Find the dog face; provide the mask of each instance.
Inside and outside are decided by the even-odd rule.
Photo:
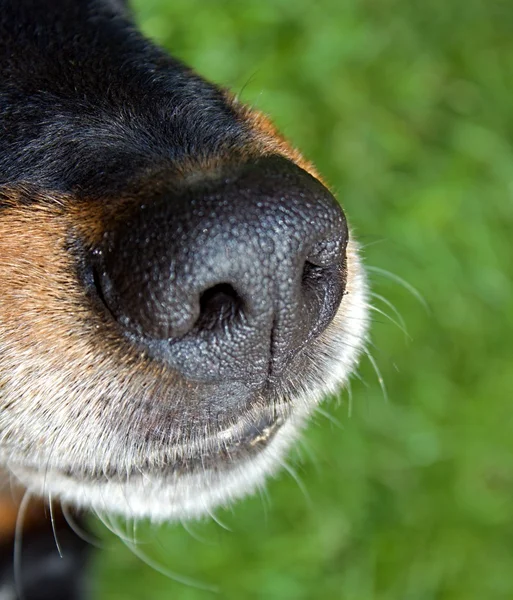
[[[365,280],[342,210],[313,169],[274,129],[269,122],[144,39],[135,29],[123,5],[113,0],[57,0],[47,4],[32,0],[3,0],[0,18],[0,454],[3,466],[34,493],[56,496],[74,505],[158,520],[196,516],[255,489],[284,459],[285,453],[319,400],[342,385],[355,365],[366,334]]]

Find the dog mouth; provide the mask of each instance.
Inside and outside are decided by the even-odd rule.
[[[110,482],[116,481],[123,484],[134,478],[149,476],[164,479],[174,479],[209,472],[225,473],[245,462],[253,460],[269,446],[289,419],[291,412],[291,408],[284,404],[272,408],[255,410],[243,414],[229,425],[214,432],[210,435],[198,436],[195,440],[182,444],[174,444],[162,450],[155,459],[133,460],[130,464],[112,463],[101,465],[95,468],[76,468],[76,466],[49,463],[45,475],[49,479],[54,475],[76,481],[93,483]],[[25,472],[41,472],[39,467],[23,466]],[[147,455],[153,452],[146,450]]]
[[[208,436],[200,436],[195,440],[182,445],[174,445],[159,459],[152,461],[135,462],[127,468],[120,469],[117,465],[79,473],[71,469],[60,469],[61,473],[67,476],[94,481],[118,479],[124,481],[128,478],[147,473],[161,477],[175,477],[208,471],[221,471],[229,469],[245,460],[250,460],[263,451],[272,441],[286,421],[286,409],[282,409],[244,415],[231,425]]]
[[[196,448],[189,448],[185,454],[182,449],[173,448],[174,457],[169,457],[158,464],[132,464],[127,471],[119,465],[86,472],[62,467],[59,463],[50,464],[44,472],[33,465],[11,465],[12,474],[33,493],[60,497],[61,501],[75,506],[92,508],[97,514],[112,512],[138,518],[150,518],[155,521],[202,517],[216,507],[227,504],[261,487],[266,478],[278,470],[291,444],[305,423],[309,411],[280,405],[274,411],[244,416],[236,423],[199,442]]]
[[[192,463],[200,461],[201,466],[209,468],[211,464],[220,464],[224,462],[233,462],[240,458],[246,458],[250,454],[257,453],[265,448],[272,440],[285,421],[285,417],[275,413],[271,415],[262,415],[258,420],[244,423],[235,433],[229,429],[221,432],[216,436],[216,441],[218,445],[218,449],[204,455],[197,456],[192,458]],[[188,459],[186,463],[191,464],[191,459]]]

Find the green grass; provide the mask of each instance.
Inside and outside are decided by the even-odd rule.
[[[351,404],[347,392],[324,406],[341,425],[321,416],[312,425],[294,463],[309,497],[287,472],[268,484],[268,498],[251,498],[218,515],[233,531],[227,531],[213,521],[189,525],[197,540],[181,526],[139,527],[140,549],[174,572],[220,587],[218,596],[172,581],[147,567],[117,540],[103,532],[106,546],[95,558],[95,578],[101,600],[170,599],[290,600],[323,599],[360,600],[491,600],[513,599],[513,413],[510,406],[513,392],[513,5],[506,1],[450,0],[137,0],[135,9],[146,32],[209,78],[242,93],[242,98],[270,114],[286,135],[314,161],[335,190],[364,246],[373,290],[395,306],[406,323],[409,337],[380,313],[374,315],[372,352],[387,388],[387,401],[367,357],[362,360],[359,379],[353,379]],[[426,309],[409,291],[378,270],[384,269],[405,280],[425,298]],[[380,298],[374,298],[375,306],[396,317]]]

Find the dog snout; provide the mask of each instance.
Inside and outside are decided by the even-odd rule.
[[[282,157],[266,157],[227,170],[222,174],[183,181],[157,196],[139,203],[129,217],[106,233],[96,266],[98,291],[109,311],[124,334],[155,358],[169,363],[188,379],[206,382],[233,380],[256,383],[280,374],[293,357],[329,325],[342,299],[345,282],[345,253],[348,235],[344,214],[333,196],[320,182],[292,163]]]

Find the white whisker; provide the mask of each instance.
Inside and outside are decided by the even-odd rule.
[[[127,541],[120,538],[124,544],[133,554],[154,571],[161,574],[167,578],[176,582],[196,589],[215,593],[219,593],[218,587],[213,585],[208,584],[187,576],[179,574],[166,568],[150,557],[145,554],[139,547]]]
[[[384,381],[378,366],[374,358],[368,349],[365,349],[365,353],[367,356],[376,374],[385,402],[389,402],[388,395]]]
[[[319,460],[311,446],[305,438],[301,437],[298,441],[298,445],[301,449],[308,457],[308,462],[313,465],[317,472],[319,472]]]
[[[353,397],[351,380],[347,380],[346,388],[348,396],[348,418],[352,418],[353,408]]]
[[[213,511],[209,509],[207,512],[211,519],[218,525],[223,529],[233,534],[233,530],[222,521],[222,520],[217,517]]]
[[[51,525],[54,538],[57,550],[61,559],[63,556],[61,548],[58,538],[56,530],[54,514],[53,507],[53,502],[51,493],[49,491],[48,496],[48,500],[50,516]]]
[[[24,521],[31,498],[31,493],[27,490],[24,494],[19,506],[16,521],[14,538],[13,561],[14,586],[18,600],[26,600],[23,592],[22,571],[22,542]]]
[[[370,292],[370,295],[383,303],[392,310],[401,326],[401,328],[405,330],[409,338],[411,339],[407,331],[407,327],[405,322],[401,314],[392,302],[391,302],[386,298],[380,294],[374,292]]]
[[[378,274],[384,277],[397,283],[413,295],[422,305],[429,313],[429,307],[426,301],[422,295],[415,287],[399,276],[387,270],[383,269],[379,267],[371,266],[367,266],[367,270],[374,273]]]
[[[318,406],[317,406],[315,410],[316,412],[324,417],[328,420],[340,430],[344,430],[344,427],[342,423],[335,417],[325,410]]]
[[[61,510],[65,520],[72,531],[81,539],[87,543],[99,549],[103,549],[104,545],[96,538],[90,535],[79,526],[71,514],[67,505],[63,503],[61,506]]]
[[[215,547],[216,543],[201,536],[194,531],[187,520],[181,518],[180,523],[183,528],[191,538],[202,544]]]
[[[304,483],[294,468],[290,466],[287,462],[283,461],[281,464],[282,468],[289,474],[296,483],[302,494],[309,508],[313,510],[314,508],[314,504],[308,491]]]
[[[375,306],[371,305],[368,306],[370,310],[382,315],[400,329],[405,336],[406,337],[411,340],[410,336],[406,330],[399,322],[389,315],[382,310]]]

